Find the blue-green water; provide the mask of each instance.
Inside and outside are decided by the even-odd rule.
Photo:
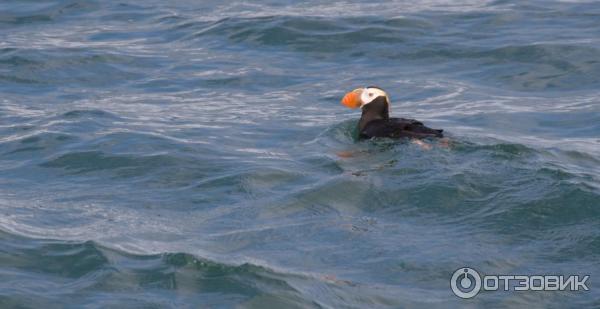
[[[38,1],[2,0],[0,8],[0,308],[196,308],[200,307],[303,308],[592,307],[600,304],[600,191],[600,4],[586,1],[401,1],[374,2],[286,1]],[[388,90],[394,116],[418,118],[430,126],[444,128],[454,143],[427,151],[413,144],[352,139],[358,114],[338,104],[345,91],[373,84]],[[485,292],[467,301],[452,295],[449,281],[454,270],[467,265],[487,274],[589,274],[589,292]]]

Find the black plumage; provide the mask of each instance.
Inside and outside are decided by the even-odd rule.
[[[359,123],[359,130],[360,138],[386,137],[391,138],[414,138],[418,139],[429,138],[442,138],[443,134],[441,129],[433,129],[423,125],[423,123],[413,119],[399,118],[389,118],[389,106],[386,97],[380,96],[362,107],[362,114]]]

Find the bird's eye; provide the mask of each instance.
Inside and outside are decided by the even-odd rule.
[[[371,97],[373,96],[373,93],[370,93],[368,94],[370,98]]]

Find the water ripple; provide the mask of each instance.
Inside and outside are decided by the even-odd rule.
[[[466,266],[497,274],[587,274],[598,277],[598,202],[600,198],[599,80],[600,72],[600,7],[587,1],[404,1],[363,2],[215,1],[84,1],[73,0],[7,1],[0,4],[0,211],[0,298],[3,307],[279,307],[386,308],[461,307],[466,303],[452,295],[447,282],[453,270]],[[431,151],[405,141],[357,140],[357,111],[343,108],[338,102],[347,90],[377,84],[389,93],[392,116],[417,118],[429,126],[444,129],[450,146],[431,140]],[[585,293],[482,293],[468,303],[476,307],[574,307],[594,307],[599,293],[593,289]]]

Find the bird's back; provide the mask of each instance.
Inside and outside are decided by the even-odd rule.
[[[420,139],[434,137],[443,138],[443,130],[429,128],[422,123],[414,119],[398,118],[390,118],[386,119],[378,119],[369,121],[360,132],[360,138],[386,137],[391,138],[415,138]]]

